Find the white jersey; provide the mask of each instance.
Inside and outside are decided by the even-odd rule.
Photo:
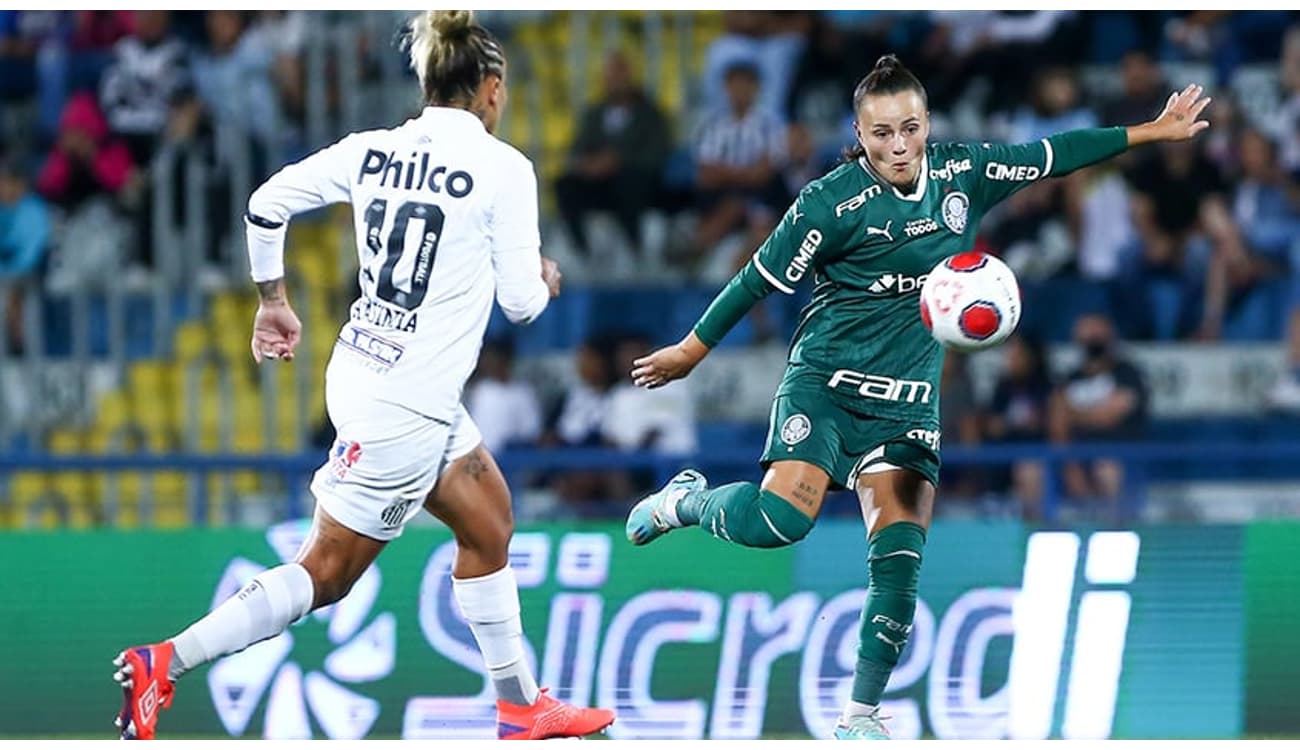
[[[250,196],[246,224],[253,281],[266,281],[282,277],[285,225],[293,215],[331,203],[350,202],[353,207],[361,292],[338,336],[326,377],[344,380],[353,396],[392,402],[447,423],[456,415],[464,384],[475,367],[494,296],[511,322],[530,322],[544,310],[550,295],[541,274],[537,181],[531,162],[514,148],[490,135],[476,116],[462,109],[427,107],[421,115],[393,129],[358,132],[274,174]]]

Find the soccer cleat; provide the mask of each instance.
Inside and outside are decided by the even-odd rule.
[[[535,704],[524,706],[508,703],[498,699],[498,740],[539,740],[551,738],[578,738],[604,730],[614,722],[615,716],[611,710],[598,708],[581,708],[558,700],[548,695],[548,689],[543,687]]]
[[[676,517],[675,508],[680,499],[690,494],[702,491],[708,486],[704,476],[693,470],[687,469],[677,474],[661,489],[638,502],[630,512],[626,524],[626,536],[634,545],[645,545],[671,530],[684,526]]]
[[[121,652],[112,662],[118,668],[113,677],[122,687],[124,695],[124,706],[114,721],[121,733],[121,739],[154,740],[158,712],[171,705],[174,687],[168,672],[173,655],[173,646],[169,641],[164,643],[133,647]]]
[[[846,717],[842,717],[837,721],[834,731],[834,738],[838,740],[890,740],[890,735],[882,720],[889,717],[881,716],[879,706],[869,714]]]

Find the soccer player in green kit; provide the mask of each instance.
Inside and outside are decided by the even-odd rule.
[[[780,547],[800,541],[812,528],[828,489],[855,488],[868,526],[868,584],[851,698],[834,728],[839,739],[889,739],[877,706],[911,631],[927,529],[931,520],[939,467],[939,383],[944,350],[929,334],[919,315],[918,294],[925,275],[942,259],[971,250],[980,220],[995,204],[1037,180],[1063,175],[1146,143],[1190,139],[1210,125],[1198,117],[1210,101],[1195,84],[1172,94],[1157,119],[1137,126],[1071,131],[1024,145],[930,144],[926,92],[917,78],[889,54],[857,86],[853,96],[858,146],[839,167],[807,185],[751,261],[730,281],[685,338],[634,362],[635,383],[652,389],[688,375],[755,303],[774,291],[790,294],[805,277],[814,283],[812,300],[802,313],[771,411],[762,483],[741,482],[710,488],[702,474],[688,469],[631,509],[626,535],[640,546],[675,528],[698,525],[722,540],[751,547]]]

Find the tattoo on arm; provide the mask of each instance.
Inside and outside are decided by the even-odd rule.
[[[801,481],[797,483],[792,493],[795,500],[806,508],[810,509],[814,508],[820,493],[811,485]]]
[[[264,302],[281,302],[285,301],[284,285],[284,279],[282,277],[277,279],[260,282],[256,282],[256,285],[260,300]]]

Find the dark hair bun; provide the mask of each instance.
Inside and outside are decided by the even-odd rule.
[[[892,71],[902,67],[899,59],[896,55],[891,53],[880,57],[874,67],[874,71]]]

